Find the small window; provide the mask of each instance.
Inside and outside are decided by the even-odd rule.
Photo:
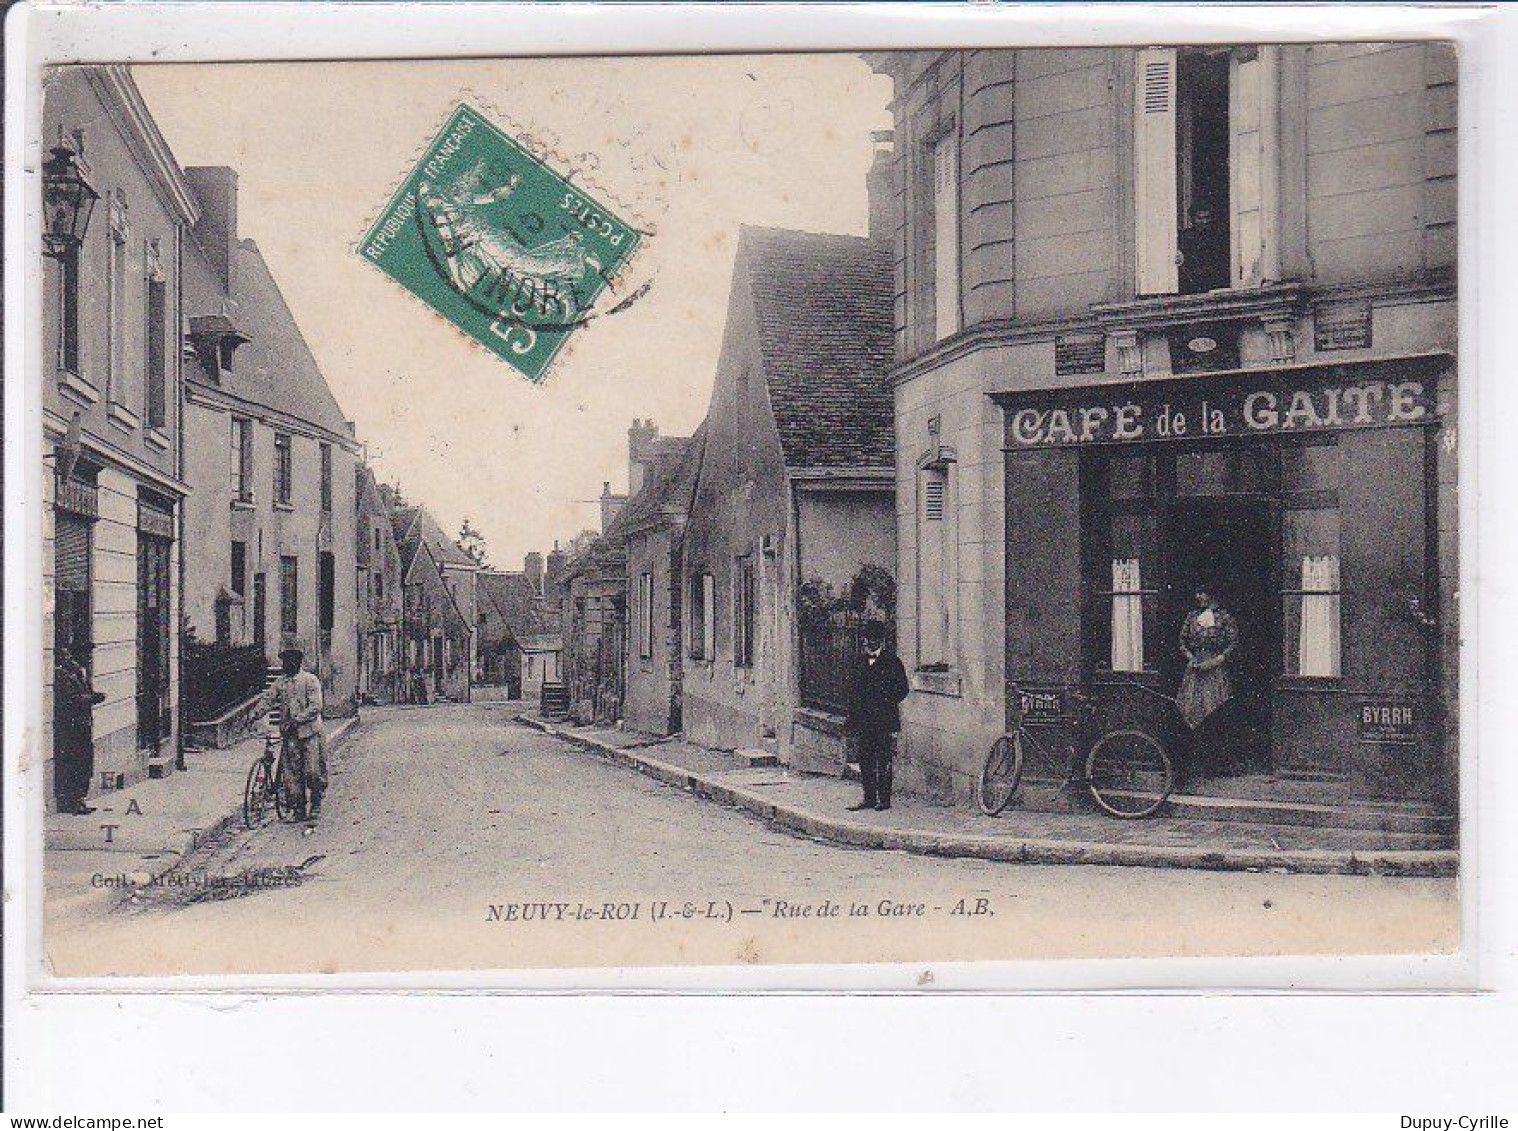
[[[737,558],[734,580],[734,664],[740,667],[752,667],[754,663],[757,609],[756,571],[753,557],[749,555]]]
[[[951,130],[935,143],[932,150],[935,314],[935,337],[941,339],[956,333],[960,327],[959,207],[958,202],[959,159],[957,134]]]
[[[148,428],[163,429],[167,423],[167,352],[165,346],[167,332],[166,319],[166,285],[161,279],[149,278],[147,282],[146,306],[146,388],[145,421]]]
[[[106,354],[105,392],[108,401],[120,401],[124,383],[123,360],[126,292],[126,231],[124,225],[118,226],[113,216],[113,222],[108,243],[106,286],[108,340]]]
[[[645,659],[651,658],[653,653],[653,632],[654,620],[653,597],[653,580],[651,574],[646,572],[639,575],[638,594],[639,656]]]
[[[276,504],[290,505],[292,498],[293,460],[293,439],[289,433],[275,433],[275,444],[274,490]]]
[[[77,376],[82,375],[80,347],[81,336],[80,271],[80,250],[72,249],[59,260],[59,267],[61,319],[59,349],[59,362],[62,369]]]
[[[1283,513],[1283,668],[1287,675],[1335,680],[1342,675],[1342,598],[1340,552],[1340,519],[1338,507],[1290,508]]]
[[[690,579],[689,618],[689,655],[695,659],[711,660],[715,658],[715,586],[714,577],[708,573],[693,575]]]
[[[330,444],[322,443],[319,448],[320,456],[320,502],[322,514],[330,514],[333,508],[332,449]]]
[[[335,622],[335,556],[329,551],[322,551],[319,556],[319,629],[324,632],[331,632]]]
[[[231,450],[231,487],[235,499],[241,502],[252,502],[253,467],[252,422],[245,418],[233,417],[231,424],[232,429]]]
[[[298,559],[294,556],[282,556],[280,560],[280,618],[281,632],[290,636],[298,633]]]
[[[230,558],[230,586],[233,593],[240,597],[246,597],[246,582],[247,546],[245,542],[232,540]]]

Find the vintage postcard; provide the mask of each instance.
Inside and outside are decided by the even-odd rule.
[[[52,976],[244,975],[1197,957],[1442,956],[1461,946],[1456,230],[1459,55],[1451,41],[1403,40],[444,60],[56,65],[42,77],[36,384],[42,428],[40,738],[27,768],[42,819],[42,963]]]

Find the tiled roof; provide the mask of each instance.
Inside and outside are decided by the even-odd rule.
[[[894,403],[887,372],[893,360],[893,277],[888,250],[864,238],[745,226],[739,235],[738,270],[745,272],[751,291],[765,375],[787,465],[793,468],[880,468],[894,466]]]
[[[228,316],[215,309],[222,299],[214,295],[189,294],[186,299],[192,315],[192,327],[198,323],[203,330],[228,321],[250,339],[235,350],[232,373],[220,377],[220,388],[255,404],[283,412],[343,437],[351,436],[346,415],[331,391],[256,243],[245,238],[235,245]]]
[[[688,511],[698,475],[704,444],[704,423],[694,436],[682,441],[683,450],[679,461],[665,464],[643,488],[621,508],[604,533],[567,561],[560,578],[565,579],[580,575],[599,576],[625,576],[627,559],[625,540],[629,532],[658,522],[666,506]]]
[[[442,565],[453,565],[478,569],[478,564],[463,551],[454,540],[446,534],[433,516],[422,506],[399,508],[392,516],[392,524],[403,562],[408,570],[419,544],[424,542],[431,548],[434,558]]]
[[[678,449],[671,444],[667,450],[668,457],[641,491],[625,505],[613,525],[624,533],[657,523],[668,509],[688,512],[696,482],[705,440],[705,427],[704,423],[694,436],[680,439]],[[660,443],[668,444],[670,437]]]
[[[495,608],[514,636],[541,634],[549,630],[542,615],[539,599],[525,573],[501,573],[487,570],[478,575],[480,589]]]

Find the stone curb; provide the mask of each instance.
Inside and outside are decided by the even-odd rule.
[[[242,820],[242,803],[240,797],[237,804],[228,812],[197,828],[187,829],[174,835],[161,849],[162,856],[150,868],[138,869],[150,876],[149,883],[175,870],[191,852]],[[359,717],[355,715],[340,720],[327,739],[329,752],[341,745],[359,725]],[[129,888],[122,896],[131,895]]]
[[[1449,877],[1457,874],[1458,854],[1455,850],[1387,850],[1364,852],[1337,850],[1257,850],[1129,844],[1043,838],[988,837],[917,829],[888,828],[816,814],[694,771],[605,743],[524,713],[517,720],[537,730],[592,751],[609,760],[707,800],[744,810],[780,827],[813,838],[859,847],[1027,864],[1086,864],[1090,865],[1414,877]]]

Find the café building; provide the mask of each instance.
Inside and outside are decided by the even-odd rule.
[[[1031,693],[1057,715],[1074,673],[1091,693],[1102,727],[1139,725],[1184,747],[1173,703],[1186,664],[1179,636],[1199,592],[1210,594],[1235,621],[1238,640],[1229,662],[1234,699],[1204,735],[1192,789],[1298,800],[1440,801],[1453,780],[1443,744],[1448,718],[1438,624],[1455,593],[1442,591],[1439,566],[1441,513],[1439,455],[1455,369],[1449,354],[1430,353],[1350,363],[1314,362],[1243,371],[1201,372],[992,396],[1004,415],[1009,695]]]
[[[890,82],[893,130],[882,136],[871,228],[891,248],[894,270],[897,561],[896,640],[911,681],[896,764],[899,789],[945,803],[970,806],[986,751],[1031,702],[1051,728],[1070,728],[1077,691],[1091,693],[1102,727],[1143,726],[1198,757],[1176,810],[1376,827],[1453,827],[1459,644],[1456,391],[1456,55],[1448,43],[1251,44],[870,53],[868,63]],[[1227,713],[1194,742],[1173,705],[1185,671],[1180,634],[1200,590],[1214,598],[1236,629]],[[1029,777],[1058,781],[1068,767],[1033,765]]]

